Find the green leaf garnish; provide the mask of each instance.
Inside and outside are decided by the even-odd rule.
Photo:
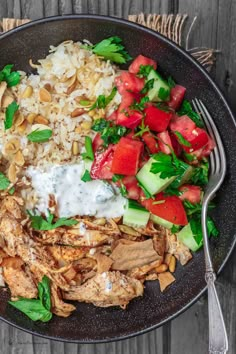
[[[50,129],[47,129],[43,130],[36,130],[27,135],[28,140],[35,143],[43,143],[48,141],[52,135],[52,130]]]
[[[174,195],[179,196],[183,193],[180,191],[176,188],[172,187],[171,183],[164,191],[165,196],[172,196]]]
[[[134,136],[136,137],[141,136],[146,132],[150,132],[150,130],[148,126],[145,126],[144,119],[143,117],[141,123],[138,127],[138,129],[137,134],[136,132]]]
[[[168,100],[170,92],[169,89],[165,89],[164,87],[160,87],[159,91],[158,92],[158,97],[163,101],[164,101]]]
[[[197,203],[192,203],[187,200],[186,200],[183,202],[186,212],[187,215],[192,215],[196,213],[201,213],[202,205],[203,204]]]
[[[116,94],[117,90],[116,86],[115,88],[114,86],[109,96],[106,97],[105,95],[99,95],[95,103],[90,107],[89,111],[90,111],[96,108],[100,108],[98,109],[104,108],[110,103]]]
[[[15,71],[10,72],[13,67],[13,64],[7,64],[0,72],[0,82],[2,81],[6,81],[9,88],[10,87],[17,85],[20,81],[20,76],[19,72]]]
[[[167,80],[168,84],[168,85],[170,88],[174,88],[176,85],[176,84],[172,77],[170,75]]]
[[[71,226],[75,225],[79,222],[78,221],[74,219],[68,219],[64,217],[63,218],[59,218],[55,223],[53,223],[54,215],[49,212],[51,211],[48,211],[48,215],[45,220],[41,215],[34,215],[31,211],[27,211],[31,221],[31,227],[36,230],[41,231],[46,231],[55,229],[62,226]]]
[[[189,101],[185,99],[182,104],[180,110],[176,113],[180,116],[186,115],[193,120],[196,125],[201,128],[205,127],[204,126],[203,122],[199,114],[193,110],[193,109],[190,102]]]
[[[138,76],[143,77],[148,77],[149,74],[152,69],[153,71],[154,67],[151,65],[140,65],[139,69]]]
[[[93,161],[94,159],[94,155],[92,145],[92,141],[91,137],[87,136],[85,138],[85,148],[86,152],[81,154],[83,158],[84,159],[88,159]]]
[[[179,232],[180,228],[180,226],[178,225],[173,225],[171,229],[171,233],[174,234],[178,232]]]
[[[110,144],[117,144],[120,139],[123,136],[128,132],[128,128],[118,125],[114,124],[114,122],[106,120],[107,119],[102,118],[98,119],[97,119],[92,127],[92,130],[99,132],[104,142],[104,146],[106,147]]]
[[[9,179],[1,172],[0,173],[0,190],[5,190],[9,188],[7,187],[9,187],[11,183]],[[10,195],[14,194],[15,190],[15,188],[13,187],[9,189],[8,192]]]
[[[124,178],[124,175],[118,174],[114,174],[112,177],[112,181],[115,182],[119,181]]]
[[[81,178],[82,181],[85,182],[91,181],[92,179],[89,171],[86,169],[82,177]]]
[[[119,187],[122,196],[125,196],[123,197],[127,196],[128,193],[126,188],[122,181],[122,180],[124,177],[124,175],[118,174],[114,174],[112,178],[112,181],[116,183],[117,182],[119,182],[120,186],[120,189]]]
[[[186,140],[180,132],[176,131],[174,131],[175,136],[176,135],[178,142],[182,145],[187,147],[191,147],[192,146],[191,143]]]
[[[190,154],[185,152],[183,152],[183,155],[187,161],[191,162],[197,159],[195,155],[194,154]]]
[[[207,184],[209,179],[208,177],[209,171],[209,165],[208,161],[207,161],[200,163],[200,166],[195,168],[193,174],[191,178],[191,182],[196,185],[203,186]]]
[[[49,312],[51,308],[51,304],[50,287],[50,281],[48,277],[47,276],[43,276],[42,281],[38,283],[38,289],[39,299],[40,299],[43,306],[44,306]]]
[[[142,112],[146,107],[146,103],[150,101],[148,96],[144,96],[146,97],[142,97],[140,101],[141,102],[134,101],[132,105],[131,104],[130,109],[135,110]]]
[[[163,111],[167,112],[171,112],[171,110],[169,106],[164,102],[157,102],[156,105],[157,108]]]
[[[164,179],[167,178],[174,176],[180,175],[182,172],[182,170],[180,166],[180,162],[174,154],[170,155],[165,154],[161,152],[154,155],[153,154],[153,159],[156,161],[152,163],[151,167],[150,172],[155,174],[160,173],[160,178]]]
[[[207,226],[208,236],[211,237],[209,236],[217,237],[219,235],[219,231],[216,226],[213,220],[210,216],[207,216]]]
[[[5,130],[9,129],[11,128],[13,124],[14,116],[19,107],[19,106],[14,100],[11,104],[10,103],[6,109],[5,115],[4,126]]]
[[[146,94],[149,90],[153,88],[154,84],[154,79],[149,79],[151,80],[148,80],[145,84],[143,88],[140,92],[142,94]]]

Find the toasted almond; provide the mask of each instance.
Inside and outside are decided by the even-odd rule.
[[[82,131],[82,130],[81,126],[77,126],[75,129],[76,134],[77,133],[81,133]]]
[[[92,123],[88,121],[85,121],[81,123],[81,128],[84,130],[90,130],[92,125]]]
[[[44,86],[44,87],[48,92],[52,92],[52,87],[50,83],[46,83]]]
[[[40,115],[38,115],[34,118],[34,122],[40,124],[48,125],[49,123],[48,118],[47,120],[44,116]]]
[[[15,163],[11,163],[9,167],[8,173],[8,177],[10,181],[10,182],[14,183],[16,180],[16,176],[17,170],[16,172],[16,167]]]
[[[75,89],[77,84],[77,80],[75,80],[75,82],[71,84],[68,88],[66,93],[68,94],[66,95],[70,95]]]
[[[133,236],[141,236],[141,234],[137,231],[133,229],[133,228],[126,225],[120,225],[118,226],[120,230],[120,231],[126,234]]]
[[[67,80],[65,82],[68,87],[69,87],[74,84],[77,80],[76,72],[74,75],[69,78],[67,78]]]
[[[29,113],[26,118],[26,120],[29,122],[27,123],[33,124],[34,120],[37,115],[36,113]]]
[[[36,69],[41,65],[34,64],[32,61],[32,59],[29,59],[29,63],[31,67]]]
[[[14,158],[14,162],[19,166],[23,166],[25,162],[24,157],[21,151],[20,150],[15,154]]]
[[[28,123],[26,119],[22,122],[22,124],[17,127],[18,132],[21,134],[25,132],[26,128]]]
[[[79,143],[76,141],[74,141],[72,145],[72,151],[73,155],[78,155],[79,151]]]
[[[166,264],[162,264],[156,268],[155,269],[157,273],[162,273],[167,271],[168,267]]]
[[[20,147],[20,141],[18,139],[14,138],[11,139],[5,144],[3,148],[3,152],[5,156],[11,156],[15,154],[16,154]]]
[[[106,219],[104,218],[99,218],[94,220],[94,224],[104,226],[106,223]]]
[[[39,91],[39,100],[42,102],[51,102],[52,97],[51,96],[50,92],[48,92],[45,88],[41,88]]]
[[[46,125],[42,124],[33,124],[31,127],[31,132],[38,130],[40,131],[43,130],[48,130],[52,128],[50,128]]]
[[[92,110],[88,112],[88,114],[90,117],[94,117],[96,113],[95,110]]]
[[[14,100],[15,99],[11,96],[7,95],[3,95],[1,103],[2,108],[4,108],[8,107],[8,105],[12,103]]]
[[[28,85],[25,89],[21,97],[24,99],[27,98],[31,97],[31,96],[33,92],[33,87],[30,85]]]
[[[176,258],[172,255],[169,265],[169,271],[172,273],[176,272],[175,271],[176,265]]]
[[[24,120],[24,116],[21,112],[17,111],[16,116],[14,121],[14,125],[17,127],[21,125],[22,124]]]
[[[72,113],[71,111],[71,116],[72,118],[76,118],[76,117],[80,116],[85,113],[85,110],[82,108],[76,108]]]
[[[165,257],[164,262],[167,266],[169,266],[171,259],[172,255],[170,253],[166,253]]]

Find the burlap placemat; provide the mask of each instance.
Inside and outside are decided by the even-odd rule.
[[[175,15],[171,14],[166,15],[166,14],[161,15],[159,14],[144,14],[142,13],[137,15],[129,15],[128,19],[133,22],[141,24],[158,32],[167,37],[178,44],[178,45],[182,46],[193,56],[209,71],[210,71],[216,59],[217,50],[209,48],[201,48],[197,47],[193,48],[189,48],[189,39],[191,35],[194,25],[198,17],[195,17],[189,27],[187,34],[185,38],[183,38],[183,30],[187,23],[188,18],[188,14],[179,14]],[[28,19],[23,19],[3,18],[0,22],[0,32],[4,32],[12,29],[18,26],[26,23],[31,21]]]

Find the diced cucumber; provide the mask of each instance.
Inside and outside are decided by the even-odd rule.
[[[168,229],[171,229],[172,228],[174,224],[168,221],[153,214],[151,214],[150,218],[154,223],[162,226]]]
[[[153,69],[154,70],[151,70],[147,78],[148,81],[154,79],[154,81],[153,88],[152,88],[148,91],[147,96],[148,96],[150,101],[158,102],[161,101],[168,101],[170,97],[170,88],[167,82],[162,78],[160,74]]]
[[[176,188],[180,187],[180,186],[188,181],[192,176],[194,170],[193,167],[184,162],[180,160],[180,167],[182,171],[182,173],[176,177],[176,179],[171,183],[171,187]]]
[[[136,176],[137,179],[142,186],[152,195],[154,195],[162,191],[166,188],[175,180],[176,176],[173,176],[169,178],[165,178],[165,179],[160,178],[160,173],[155,174],[150,172],[151,167],[152,163],[157,162],[152,158],[150,158],[148,162],[142,167]]]
[[[201,248],[202,244],[199,244],[197,243],[191,228],[191,226],[189,222],[180,232],[176,234],[179,241],[180,241],[185,245],[192,251],[194,252]]]
[[[126,206],[124,215],[123,216],[123,224],[133,227],[144,227],[147,225],[150,215],[150,213],[143,207],[135,201],[133,200],[128,200],[127,206]]]

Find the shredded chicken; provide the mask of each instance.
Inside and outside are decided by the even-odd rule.
[[[62,317],[66,317],[70,316],[72,312],[77,308],[71,304],[65,303],[62,299],[60,289],[54,284],[52,284],[51,289],[51,296],[52,308],[52,312],[57,315]]]
[[[169,230],[166,230],[167,241],[166,250],[168,253],[172,254],[180,261],[181,265],[185,265],[192,257],[192,255],[190,251],[187,246],[185,246],[182,242],[178,240],[176,235],[171,233]]]

